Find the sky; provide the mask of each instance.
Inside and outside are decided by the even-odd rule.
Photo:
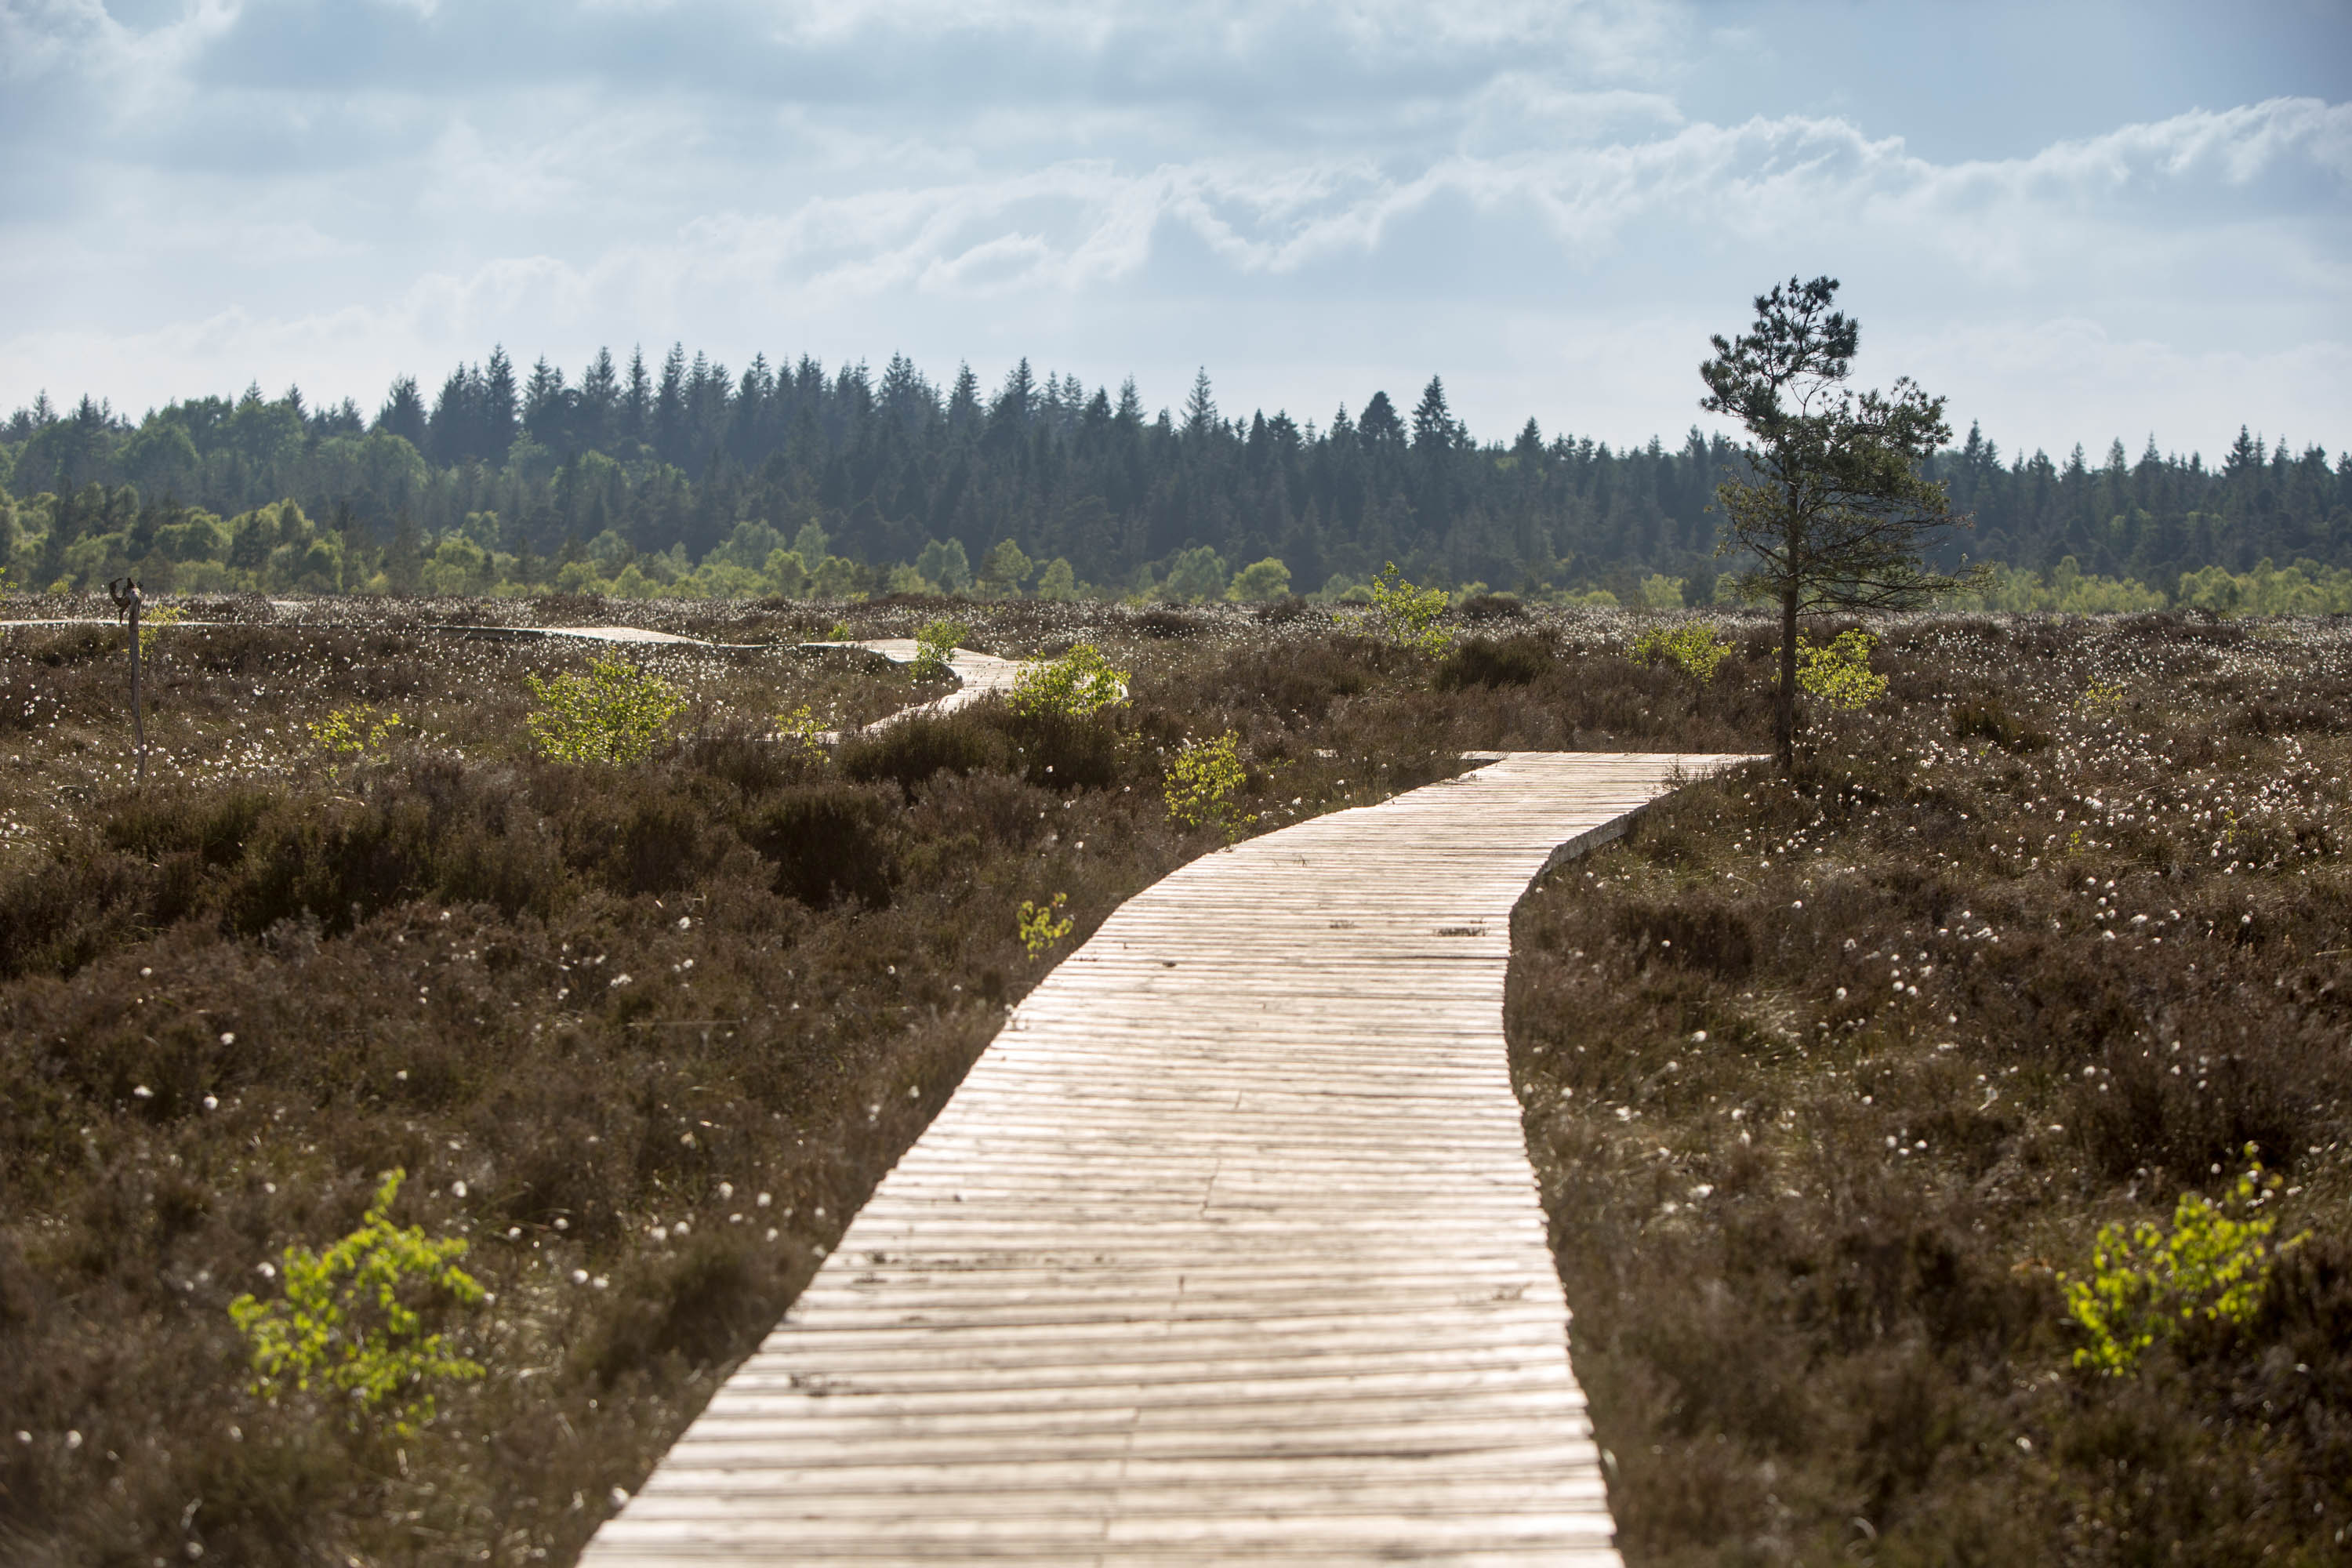
[[[1774,280],[1831,274],[1863,331],[1858,384],[1912,377],[2009,451],[2109,443],[2215,456],[2241,426],[2336,451],[2352,443],[2352,13],[2344,0],[1906,3],[1585,0],[1204,0],[1142,5],[1026,0],[0,0],[0,408],[93,394],[133,415],[175,397],[299,385],[312,404],[352,396],[371,416],[400,373],[426,386],[499,343],[523,367],[543,354],[574,376],[597,347],[703,350],[739,372],[752,355],[881,363],[900,351],[943,385],[962,361],[992,385],[1017,359],[1174,406],[1205,367],[1222,408],[1323,420],[1383,389],[1407,407],[1433,374],[1479,439],[1507,440],[1522,424],[1622,444],[1715,425],[1696,407],[1709,334],[1738,332]]]

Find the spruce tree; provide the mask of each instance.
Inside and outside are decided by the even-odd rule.
[[[501,345],[495,345],[481,386],[479,454],[493,464],[502,462],[517,434],[519,423],[519,394],[512,364]]]
[[[652,385],[640,346],[634,347],[621,408],[621,440],[630,444],[649,443],[652,437]]]
[[[1183,433],[1189,438],[1197,439],[1208,434],[1218,421],[1218,410],[1213,397],[1210,380],[1203,366],[1199,369],[1183,407]]]
[[[394,381],[386,400],[376,416],[374,429],[401,437],[421,452],[426,444],[426,412],[414,376],[402,376]]]

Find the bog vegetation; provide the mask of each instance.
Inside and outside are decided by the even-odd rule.
[[[1751,768],[1694,784],[1652,809],[1629,841],[1559,870],[1519,909],[1507,1020],[1570,1308],[1574,1362],[1612,1468],[1612,1500],[1629,1563],[2323,1563],[2352,1544],[2352,973],[2348,972],[2352,641],[2336,624],[2247,626],[2153,616],[2095,623],[1938,617],[1885,618],[1814,642],[1820,673],[1792,774]],[[1718,682],[1748,683],[1778,639],[1759,626],[1741,635]]]
[[[1376,636],[1360,609],[686,602],[629,607],[629,620],[752,648],[608,648],[447,630],[451,623],[593,620],[601,604],[350,605],[288,618],[252,600],[200,602],[160,639],[145,787],[127,769],[120,628],[16,628],[0,636],[0,1555],[27,1563],[565,1561],[776,1318],[1019,997],[1127,896],[1223,841],[1445,777],[1466,750],[1760,750],[1770,735],[1777,632],[1751,616],[1649,618],[1490,598],[1447,605],[1413,636]],[[2150,616],[2112,623],[1907,616],[1820,629],[1833,680],[1807,697],[1796,768],[1700,782],[1654,810],[1631,841],[1559,871],[1519,912],[1508,1014],[1517,1073],[1629,1561],[2326,1561],[2352,1517],[2326,1479],[2352,1467],[2343,863],[2352,649],[2336,626]],[[829,636],[903,637],[950,617],[961,647],[1041,662],[1027,695],[856,732],[949,683],[851,650],[793,656],[782,646]],[[604,712],[635,742],[549,749],[533,719]],[[638,699],[566,708],[543,697],[601,680]]]

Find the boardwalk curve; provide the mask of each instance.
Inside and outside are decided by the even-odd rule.
[[[670,1563],[1197,1563],[1259,1562],[1617,1564],[1599,1458],[1566,1352],[1566,1316],[1506,1062],[1501,1012],[1511,910],[1532,879],[1565,851],[1604,837],[1680,777],[1742,758],[1518,752],[1461,778],[1299,825],[1193,862],[1125,904],[1024,1001],[940,1115],[877,1189],[784,1321],[730,1379],[582,1560],[595,1568]]]
[[[949,713],[992,694],[1009,694],[1031,664],[955,647],[948,652],[946,663],[960,683],[957,689],[935,700],[898,710],[853,732],[868,734],[915,716]],[[895,664],[916,663],[919,655],[918,639],[909,637],[802,643],[803,649],[860,649],[877,654]],[[822,738],[830,741],[843,738],[830,731]]]

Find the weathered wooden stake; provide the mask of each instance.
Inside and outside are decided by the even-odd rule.
[[[129,630],[131,684],[136,752],[136,779],[143,784],[146,756],[144,738],[141,666],[140,611],[142,600],[139,584],[126,577],[109,582],[109,591],[113,602],[127,616]]]

